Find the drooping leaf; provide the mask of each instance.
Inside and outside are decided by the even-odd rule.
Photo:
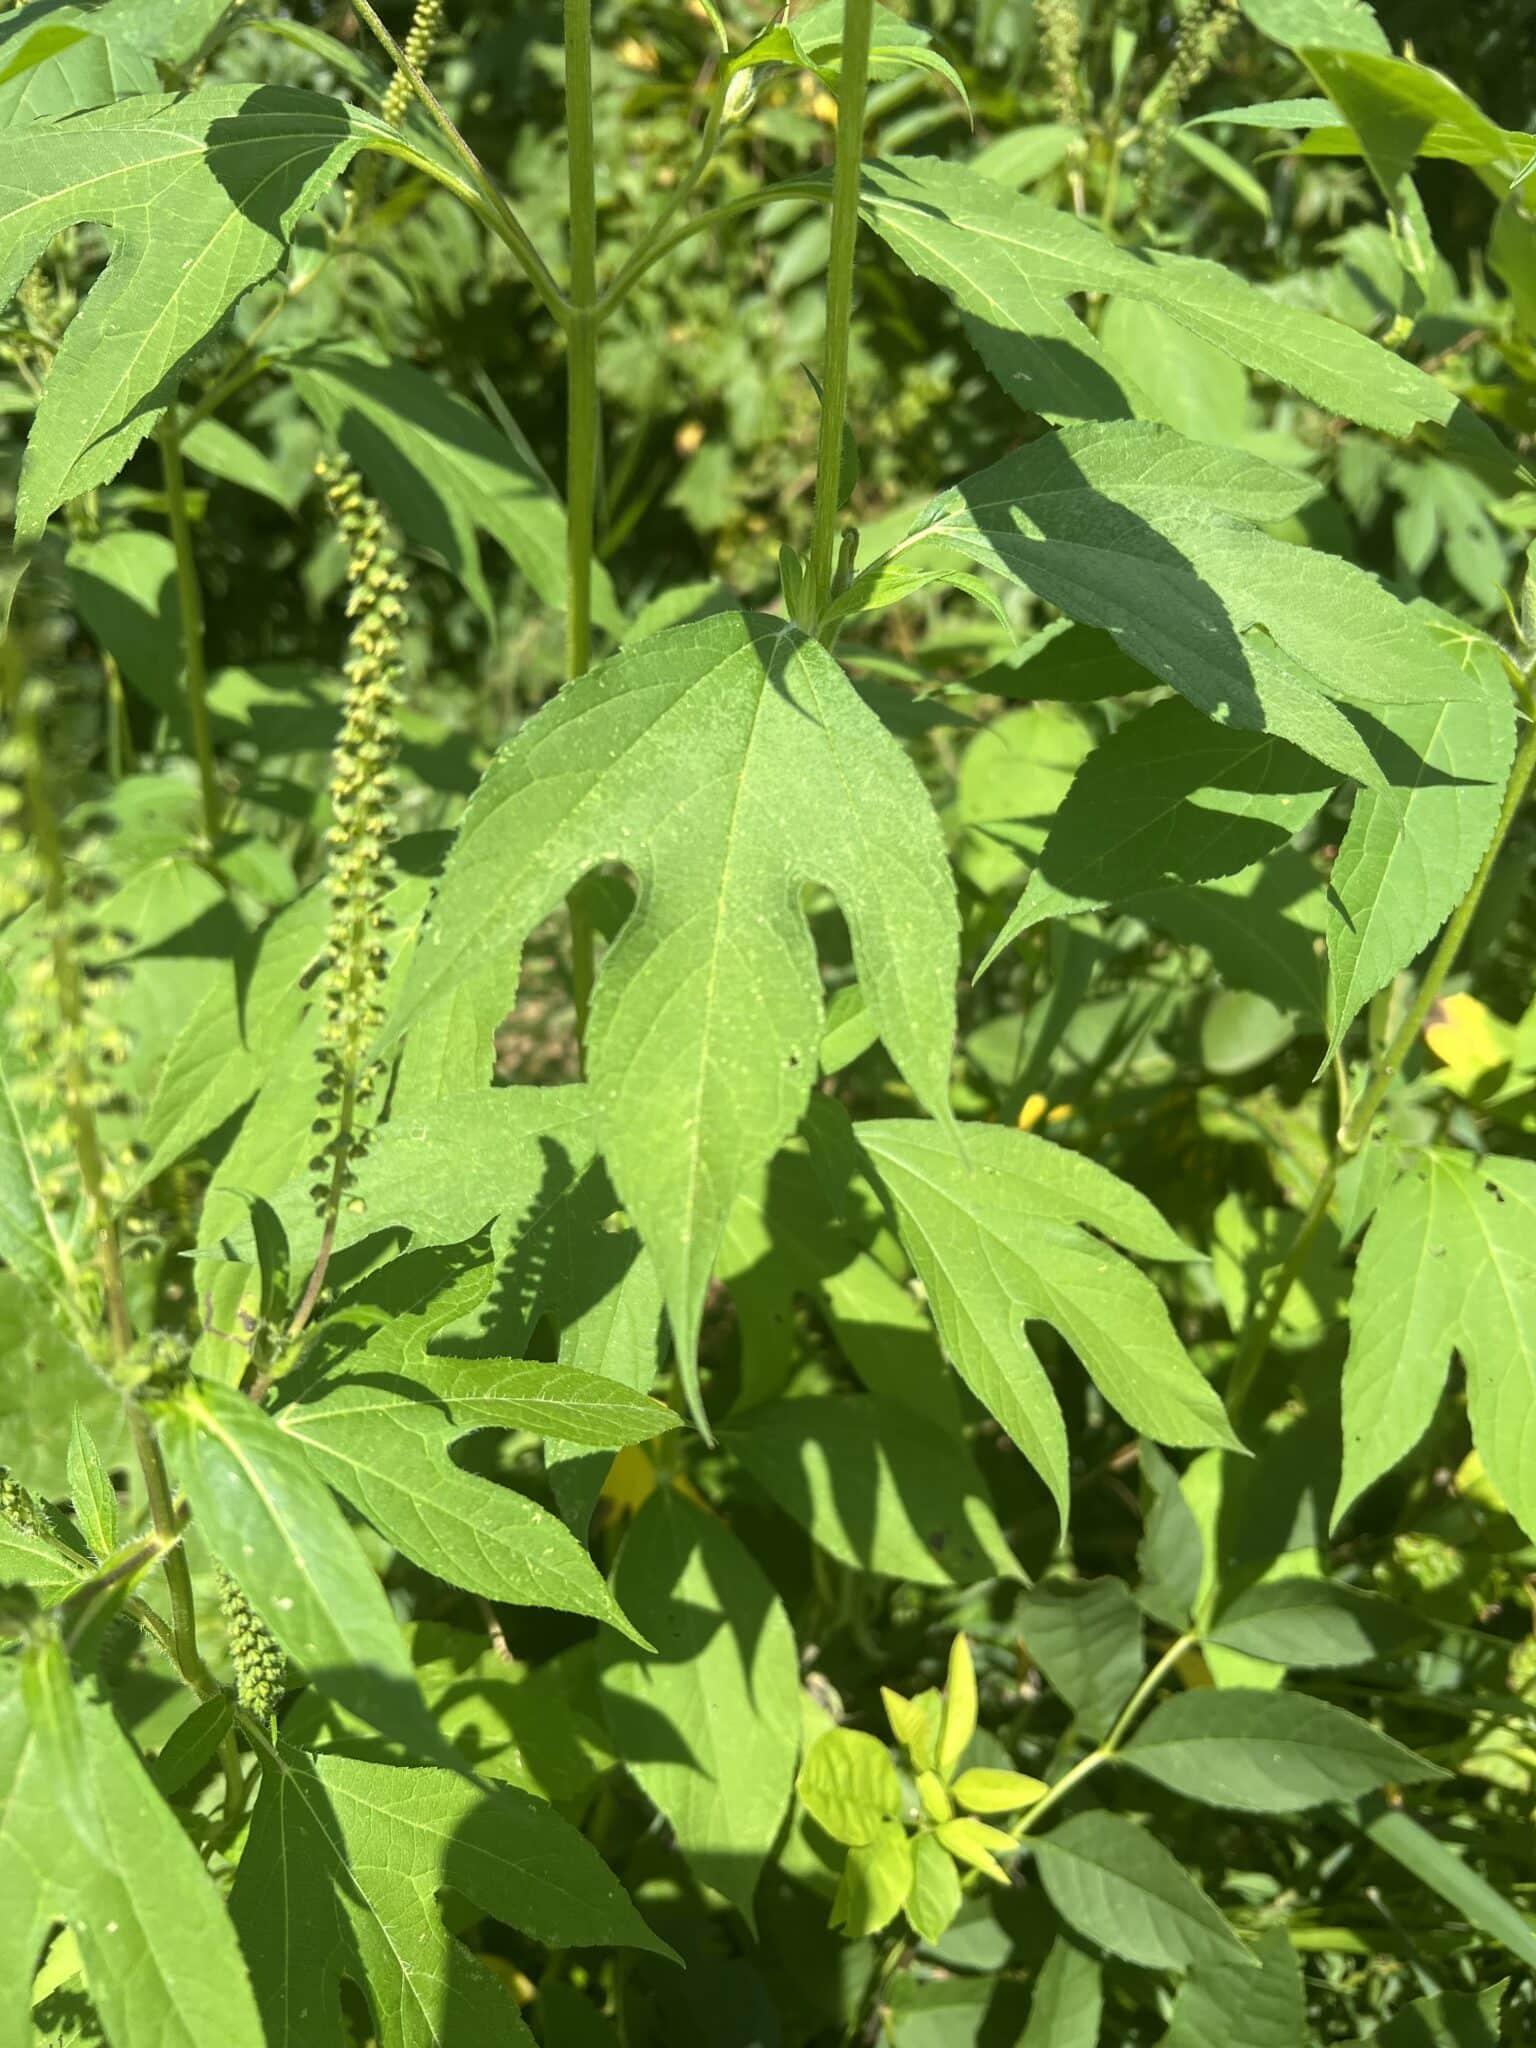
[[[1083,763],[1055,816],[1029,884],[992,949],[995,953],[1042,919],[1123,903],[1166,885],[1203,882],[1244,869],[1293,837],[1329,794],[1335,779],[1296,747],[1266,734],[1227,728],[1203,718],[1187,703],[1168,699],[1121,726]]]
[[[528,444],[511,440],[470,403],[417,368],[374,349],[346,344],[328,344],[302,352],[290,364],[296,390],[363,473],[410,541],[433,552],[451,568],[488,618],[492,607],[477,548],[477,530],[493,538],[524,573],[543,604],[563,609],[565,595],[565,511]],[[615,630],[619,622],[609,578],[597,567],[594,606],[600,622]]]
[[[905,263],[949,292],[965,317],[970,333],[999,383],[1026,408],[1053,417],[1116,419],[1137,413],[1139,395],[1065,303],[1074,293],[1093,292],[1150,300],[1194,335],[1335,413],[1405,438],[1420,422],[1449,422],[1457,408],[1454,396],[1415,366],[1337,323],[1271,297],[1224,266],[1160,250],[1120,248],[1086,222],[1001,186],[970,168],[932,158],[900,158],[864,166],[862,203],[867,220]]]
[[[192,352],[216,329],[242,294],[279,265],[296,222],[367,141],[388,135],[371,116],[321,96],[281,87],[211,86],[192,93],[131,99],[78,114],[63,127],[33,125],[0,138],[0,301],[7,301],[50,239],[85,218],[103,227],[112,258],[68,330],[54,360],[28,443],[17,504],[17,537],[31,539],[63,500],[110,480],[162,413]]]
[[[606,858],[627,861],[641,874],[640,903],[600,970],[587,1045],[598,1142],[620,1198],[658,1266],[689,1394],[697,1409],[696,1334],[711,1267],[734,1197],[800,1120],[814,1074],[823,1003],[797,894],[806,882],[832,889],[851,931],[860,982],[891,1052],[923,1102],[940,1112],[946,1098],[957,955],[953,896],[936,821],[913,769],[822,648],[779,620],[726,614],[656,635],[562,692],[506,745],[467,811],[398,1028],[495,952],[508,953],[585,872]]]
[[[1476,699],[1433,706],[1392,706],[1382,721],[1409,758],[1385,787],[1360,790],[1331,875],[1327,896],[1328,1016],[1330,1055],[1361,1008],[1425,947],[1464,895],[1495,830],[1516,738],[1514,699],[1499,656],[1491,644],[1457,629],[1447,615],[1426,609],[1430,630],[1479,687]]]
[[[928,1942],[937,1943],[959,1914],[963,1900],[959,1873],[954,1861],[932,1834],[925,1834],[913,1839],[911,1888],[905,1904],[906,1917],[916,1933]]]
[[[1368,53],[1390,54],[1390,45],[1369,0],[1242,0],[1242,12],[1261,33],[1292,50],[1312,46],[1355,50]]]
[[[699,1878],[729,1899],[752,1925],[757,1881],[771,1851],[791,1792],[799,1748],[799,1666],[793,1634],[779,1599],[753,1559],[723,1523],[664,1486],[647,1501],[626,1537],[614,1576],[614,1594],[633,1622],[658,1648],[652,1657],[608,1635],[604,1644],[602,1683],[606,1718],[625,1766],[672,1825],[680,1849]]]
[[[268,2048],[321,2048],[339,2037],[341,1982],[349,1977],[369,2000],[380,2048],[450,2048],[459,2041],[531,2041],[506,1988],[444,1929],[437,1898],[447,1890],[549,1946],[617,1945],[665,1952],[588,1842],[544,1802],[508,1787],[484,1788],[444,1771],[396,1768],[337,1755],[312,1758],[283,1744],[263,1757],[261,1791],[229,1907],[258,1988]]]
[[[61,1755],[30,1723],[19,1683],[11,1682],[0,1705],[0,1889],[8,1905],[0,1920],[0,2039],[28,2041],[27,1993],[45,1935],[55,1919],[65,1921],[77,1939],[95,2003],[114,2048],[141,2041],[190,2048],[217,2038],[240,2048],[262,2048],[263,2036],[247,1968],[213,1883],[176,1817],[156,1792],[109,1705],[80,1692],[73,1699],[78,1744],[69,1784],[59,1783]]]
[[[1022,1132],[967,1126],[963,1144],[931,1125],[904,1120],[863,1122],[857,1133],[895,1207],[904,1243],[924,1283],[946,1350],[961,1375],[1044,1479],[1065,1519],[1067,1492],[1066,1432],[1050,1384],[1025,1331],[1027,1318],[1049,1323],[1069,1342],[1101,1390],[1133,1426],[1166,1443],[1236,1445],[1218,1399],[1185,1352],[1151,1281],[1085,1225],[1150,1258],[1189,1258],[1191,1254],[1144,1199],[1093,1162]]]
[[[722,1432],[722,1439],[757,1481],[826,1550],[848,1566],[922,1584],[954,1585],[994,1576],[1021,1577],[979,1474],[963,1447],[907,1408],[870,1395],[799,1397],[755,1408]]]
[[[1344,1461],[1335,1513],[1336,1522],[1371,1483],[1400,1459],[1429,1426],[1455,1348],[1463,1354],[1473,1435],[1494,1483],[1524,1527],[1536,1528],[1531,1449],[1536,1418],[1536,1166],[1529,1161],[1472,1158],[1436,1150],[1398,1181],[1378,1207],[1362,1246],[1351,1305],[1351,1339],[1343,1380]]]
[[[1031,1841],[1042,1882],[1053,1905],[1070,1927],[1112,1954],[1151,1968],[1189,1969],[1203,1962],[1253,1961],[1218,1910],[1172,1856],[1145,1828],[1105,1810],[1079,1813]]]
[[[237,1581],[277,1642],[319,1688],[364,1721],[420,1754],[440,1754],[445,1747],[421,1700],[401,1633],[374,1572],[307,1450],[244,1395],[206,1382],[168,1408],[162,1423],[171,1466],[210,1545]]]
[[[1141,1612],[1123,1581],[1109,1577],[1085,1581],[1046,1579],[1023,1596],[1017,1606],[1024,1648],[1090,1736],[1103,1738],[1140,1678],[1145,1664]]]
[[[1126,1763],[1182,1795],[1235,1811],[1293,1813],[1331,1800],[1357,1798],[1387,1783],[1433,1779],[1444,1773],[1367,1723],[1328,1703],[1293,1692],[1209,1687],[1172,1695],[1156,1706],[1121,1752]]]
[[[907,1902],[914,1882],[913,1842],[897,1820],[879,1821],[869,1842],[848,1852],[831,1910],[829,1923],[853,1940],[877,1932],[888,1925]]]
[[[1168,428],[1139,423],[1070,427],[1027,445],[934,500],[899,547],[943,547],[1005,575],[1085,624],[1106,628],[1128,655],[1222,724],[1270,734],[1369,786],[1386,779],[1366,739],[1340,708],[1461,703],[1480,698],[1483,690],[1433,638],[1424,622],[1362,570],[1340,558],[1276,540],[1256,523],[1279,519],[1311,495],[1312,486],[1250,454],[1190,442]]]

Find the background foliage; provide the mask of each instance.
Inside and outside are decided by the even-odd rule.
[[[580,5],[453,6],[409,47],[552,275],[625,282],[598,334],[591,681],[567,584],[568,338],[404,76],[348,6],[32,0],[0,17],[1,485],[10,504],[0,956],[0,1558],[9,1640],[0,1668],[0,2042],[487,2043],[1064,2048],[1536,2040],[1531,1804],[1536,1787],[1536,903],[1528,806],[1536,479],[1535,11],[1322,0],[915,3],[874,26],[864,185],[839,459],[819,495],[860,538],[819,591],[814,541],[822,412],[843,9],[761,10],[663,4],[598,5],[592,71],[596,217],[572,216],[565,42]],[[623,268],[674,201],[680,239],[630,279]]]

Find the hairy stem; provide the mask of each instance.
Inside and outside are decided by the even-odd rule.
[[[807,574],[809,616],[820,618],[831,592],[837,533],[855,257],[873,0],[846,0],[839,89],[830,250],[826,295],[826,339],[812,537]]]
[[[1416,1042],[1447,977],[1453,969],[1496,862],[1536,774],[1536,719],[1531,719],[1515,759],[1494,833],[1472,882],[1443,931],[1414,998],[1356,1102],[1340,1124],[1333,1149],[1315,1187],[1286,1258],[1269,1283],[1246,1325],[1226,1391],[1227,1410],[1235,1426],[1248,1400],[1267,1354],[1275,1326],[1328,1212],[1341,1170],[1367,1140],[1377,1113]]]
[[[167,414],[159,433],[168,520],[176,558],[176,576],[187,703],[199,775],[204,837],[210,850],[216,845],[222,822],[222,798],[218,783],[208,708],[203,606],[188,509],[178,420],[174,407]]]
[[[160,1446],[152,1422],[138,1401],[130,1401],[128,1410],[137,1457],[144,1478],[153,1528],[165,1549],[163,1563],[170,1602],[173,1657],[180,1675],[205,1699],[217,1697],[220,1689],[203,1664],[198,1648],[194,1601],[189,1567],[181,1542],[180,1527]]]

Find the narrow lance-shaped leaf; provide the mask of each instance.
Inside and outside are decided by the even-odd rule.
[[[49,240],[84,220],[98,224],[107,236],[111,258],[56,353],[30,437],[18,495],[17,538],[33,539],[56,506],[115,475],[164,410],[189,359],[249,288],[271,273],[283,256],[296,221],[367,141],[392,139],[370,115],[331,99],[283,87],[211,86],[187,95],[137,97],[80,114],[63,125],[42,124],[0,136],[0,301],[8,301]]]
[[[488,957],[511,957],[523,935],[556,907],[582,874],[605,859],[628,862],[640,875],[639,903],[600,971],[587,1042],[598,1142],[618,1193],[658,1267],[691,1401],[698,1411],[696,1343],[704,1293],[731,1206],[752,1172],[788,1137],[803,1111],[815,1072],[824,1005],[800,895],[809,882],[830,888],[847,920],[861,984],[892,1055],[926,1107],[945,1113],[958,955],[953,889],[936,820],[914,769],[824,650],[781,620],[726,614],[657,634],[562,692],[504,747],[465,815],[397,1028]]]
[[[1025,1134],[996,1127],[967,1127],[962,1151],[933,1126],[911,1121],[861,1123],[857,1133],[896,1209],[902,1239],[923,1281],[947,1351],[961,1375],[1045,1480],[1065,1519],[1068,1471],[1065,1430],[1050,1382],[1025,1332],[1029,1317],[1049,1323],[1070,1343],[1101,1390],[1134,1427],[1165,1443],[1238,1447],[1219,1400],[1183,1348],[1153,1284],[1090,1228],[1148,1257],[1184,1259],[1193,1256],[1145,1199],[1087,1159]]]

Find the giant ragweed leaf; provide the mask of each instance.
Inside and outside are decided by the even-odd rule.
[[[1488,1474],[1525,1530],[1536,1533],[1536,1162],[1434,1152],[1392,1189],[1373,1218],[1361,1252],[1351,1304],[1351,1338],[1343,1382],[1344,1461],[1334,1519],[1411,1448],[1431,1422],[1455,1348],[1463,1358],[1472,1431]]]
[[[1170,698],[1119,726],[1083,763],[1057,810],[1023,895],[991,950],[994,954],[1043,918],[1091,910],[1173,884],[1199,883],[1230,875],[1258,861],[1294,836],[1329,794],[1335,779],[1298,749],[1267,734],[1233,730],[1204,719],[1186,703]]]
[[[899,549],[937,544],[1000,572],[1085,624],[1104,627],[1126,653],[1220,723],[1276,735],[1367,785],[1381,785],[1390,774],[1340,707],[1456,703],[1480,697],[1482,688],[1431,636],[1422,621],[1365,572],[1337,557],[1278,541],[1259,528],[1310,496],[1311,486],[1251,455],[1190,442],[1172,430],[1141,422],[1069,428],[1028,445],[934,500]]]
[[[422,1345],[401,1343],[401,1325],[393,1322],[349,1358],[346,1371],[328,1374],[311,1391],[279,1412],[277,1429],[306,1451],[312,1468],[351,1503],[405,1556],[449,1583],[489,1599],[590,1615],[633,1634],[587,1553],[559,1520],[522,1494],[463,1471],[451,1458],[452,1445],[472,1430],[488,1427],[525,1428],[550,1420],[570,1439],[622,1444],[653,1436],[676,1424],[669,1411],[591,1373],[515,1361],[429,1357]]]
[[[52,238],[81,222],[95,223],[106,235],[111,259],[56,353],[29,440],[17,502],[17,536],[31,539],[64,500],[111,479],[160,416],[189,360],[246,290],[271,273],[284,256],[294,224],[365,142],[391,137],[371,116],[331,99],[283,87],[218,86],[183,95],[140,97],[86,112],[62,124],[41,123],[0,138],[0,302],[7,301]]]
[[[507,743],[469,807],[446,872],[400,1023],[495,957],[512,962],[523,934],[554,910],[579,876],[606,859],[627,862],[641,878],[638,907],[602,964],[587,1043],[597,1140],[620,1197],[657,1265],[691,1396],[697,1406],[696,1335],[709,1274],[733,1200],[800,1119],[815,1071],[824,1005],[801,898],[808,883],[831,889],[847,921],[862,990],[890,1051],[924,1106],[943,1114],[953,1031],[957,938],[954,896],[937,822],[913,767],[823,649],[794,628],[763,616],[723,615],[658,634],[569,687]]]
[[[49,1926],[63,1920],[76,1935],[94,2002],[113,2048],[152,2042],[167,2048],[200,2048],[212,2039],[228,2040],[233,2048],[261,2048],[263,2037],[247,1969],[213,1883],[176,1816],[158,1795],[109,1706],[78,1693],[73,1702],[74,1739],[63,1756],[58,1745],[40,1737],[27,1712],[13,1665],[0,1716],[0,1887],[7,1908],[0,1916],[0,2041],[20,2043],[36,2038],[27,2023],[28,1991]]]
[[[0,26],[0,130],[15,130],[30,122],[53,119],[133,94],[158,93],[161,84],[151,55],[122,30],[123,7],[108,4],[88,11],[48,0],[31,0],[31,4],[16,8]]]
[[[1281,303],[1220,264],[1161,251],[1122,249],[1086,222],[1003,187],[972,169],[930,158],[902,158],[865,166],[862,207],[871,224],[902,260],[951,294],[995,377],[1025,408],[1052,416],[1101,419],[1133,416],[1145,402],[1065,302],[1082,291],[1153,302],[1191,333],[1329,410],[1403,437],[1423,422],[1448,424],[1459,404],[1437,381],[1378,344],[1320,315]]]
[[[1419,604],[1429,634],[1477,686],[1477,697],[1465,702],[1389,707],[1382,721],[1403,752],[1403,765],[1384,788],[1360,790],[1327,889],[1328,1023],[1332,1052],[1363,1005],[1416,957],[1462,899],[1494,834],[1515,743],[1515,705],[1502,659],[1492,643],[1462,628],[1447,614]]]
[[[750,1554],[720,1519],[664,1486],[647,1501],[625,1540],[615,1574],[616,1595],[658,1648],[647,1657],[609,1636],[604,1643],[603,1691],[608,1724],[627,1768],[674,1827],[679,1847],[699,1877],[732,1901],[751,1924],[757,1880],[779,1834],[798,1759],[800,1720],[798,1660],[793,1631],[777,1594]]]
[[[1219,1401],[1183,1348],[1156,1288],[1103,1239],[1112,1238],[1145,1257],[1183,1259],[1192,1255],[1145,1199],[1095,1163],[1044,1141],[1000,1127],[966,1127],[963,1147],[928,1123],[904,1120],[861,1123],[857,1133],[893,1203],[904,1244],[922,1280],[946,1349],[956,1368],[1047,1483],[1065,1520],[1068,1479],[1067,1433],[1048,1377],[1027,1337],[1026,1319],[1047,1322],[1069,1342],[1104,1395],[1138,1431],[1168,1444],[1237,1446]]]
[[[514,442],[463,399],[411,365],[368,348],[333,346],[310,349],[292,361],[295,389],[361,470],[411,541],[440,555],[489,619],[493,608],[476,545],[477,529],[494,538],[519,566],[544,604],[564,607],[565,510],[527,443]],[[601,623],[615,628],[620,620],[606,572],[598,571],[594,610]]]
[[[327,2048],[341,2036],[340,1984],[349,1979],[367,1996],[380,2048],[452,2048],[452,2043],[530,2042],[508,1990],[444,1929],[437,1899],[449,1891],[549,1946],[630,1946],[665,1953],[588,1841],[543,1802],[511,1788],[486,1789],[439,1770],[397,1768],[340,1756],[309,1757],[284,1745],[264,1756],[261,1791],[229,1907],[255,1978],[268,2048]]]

